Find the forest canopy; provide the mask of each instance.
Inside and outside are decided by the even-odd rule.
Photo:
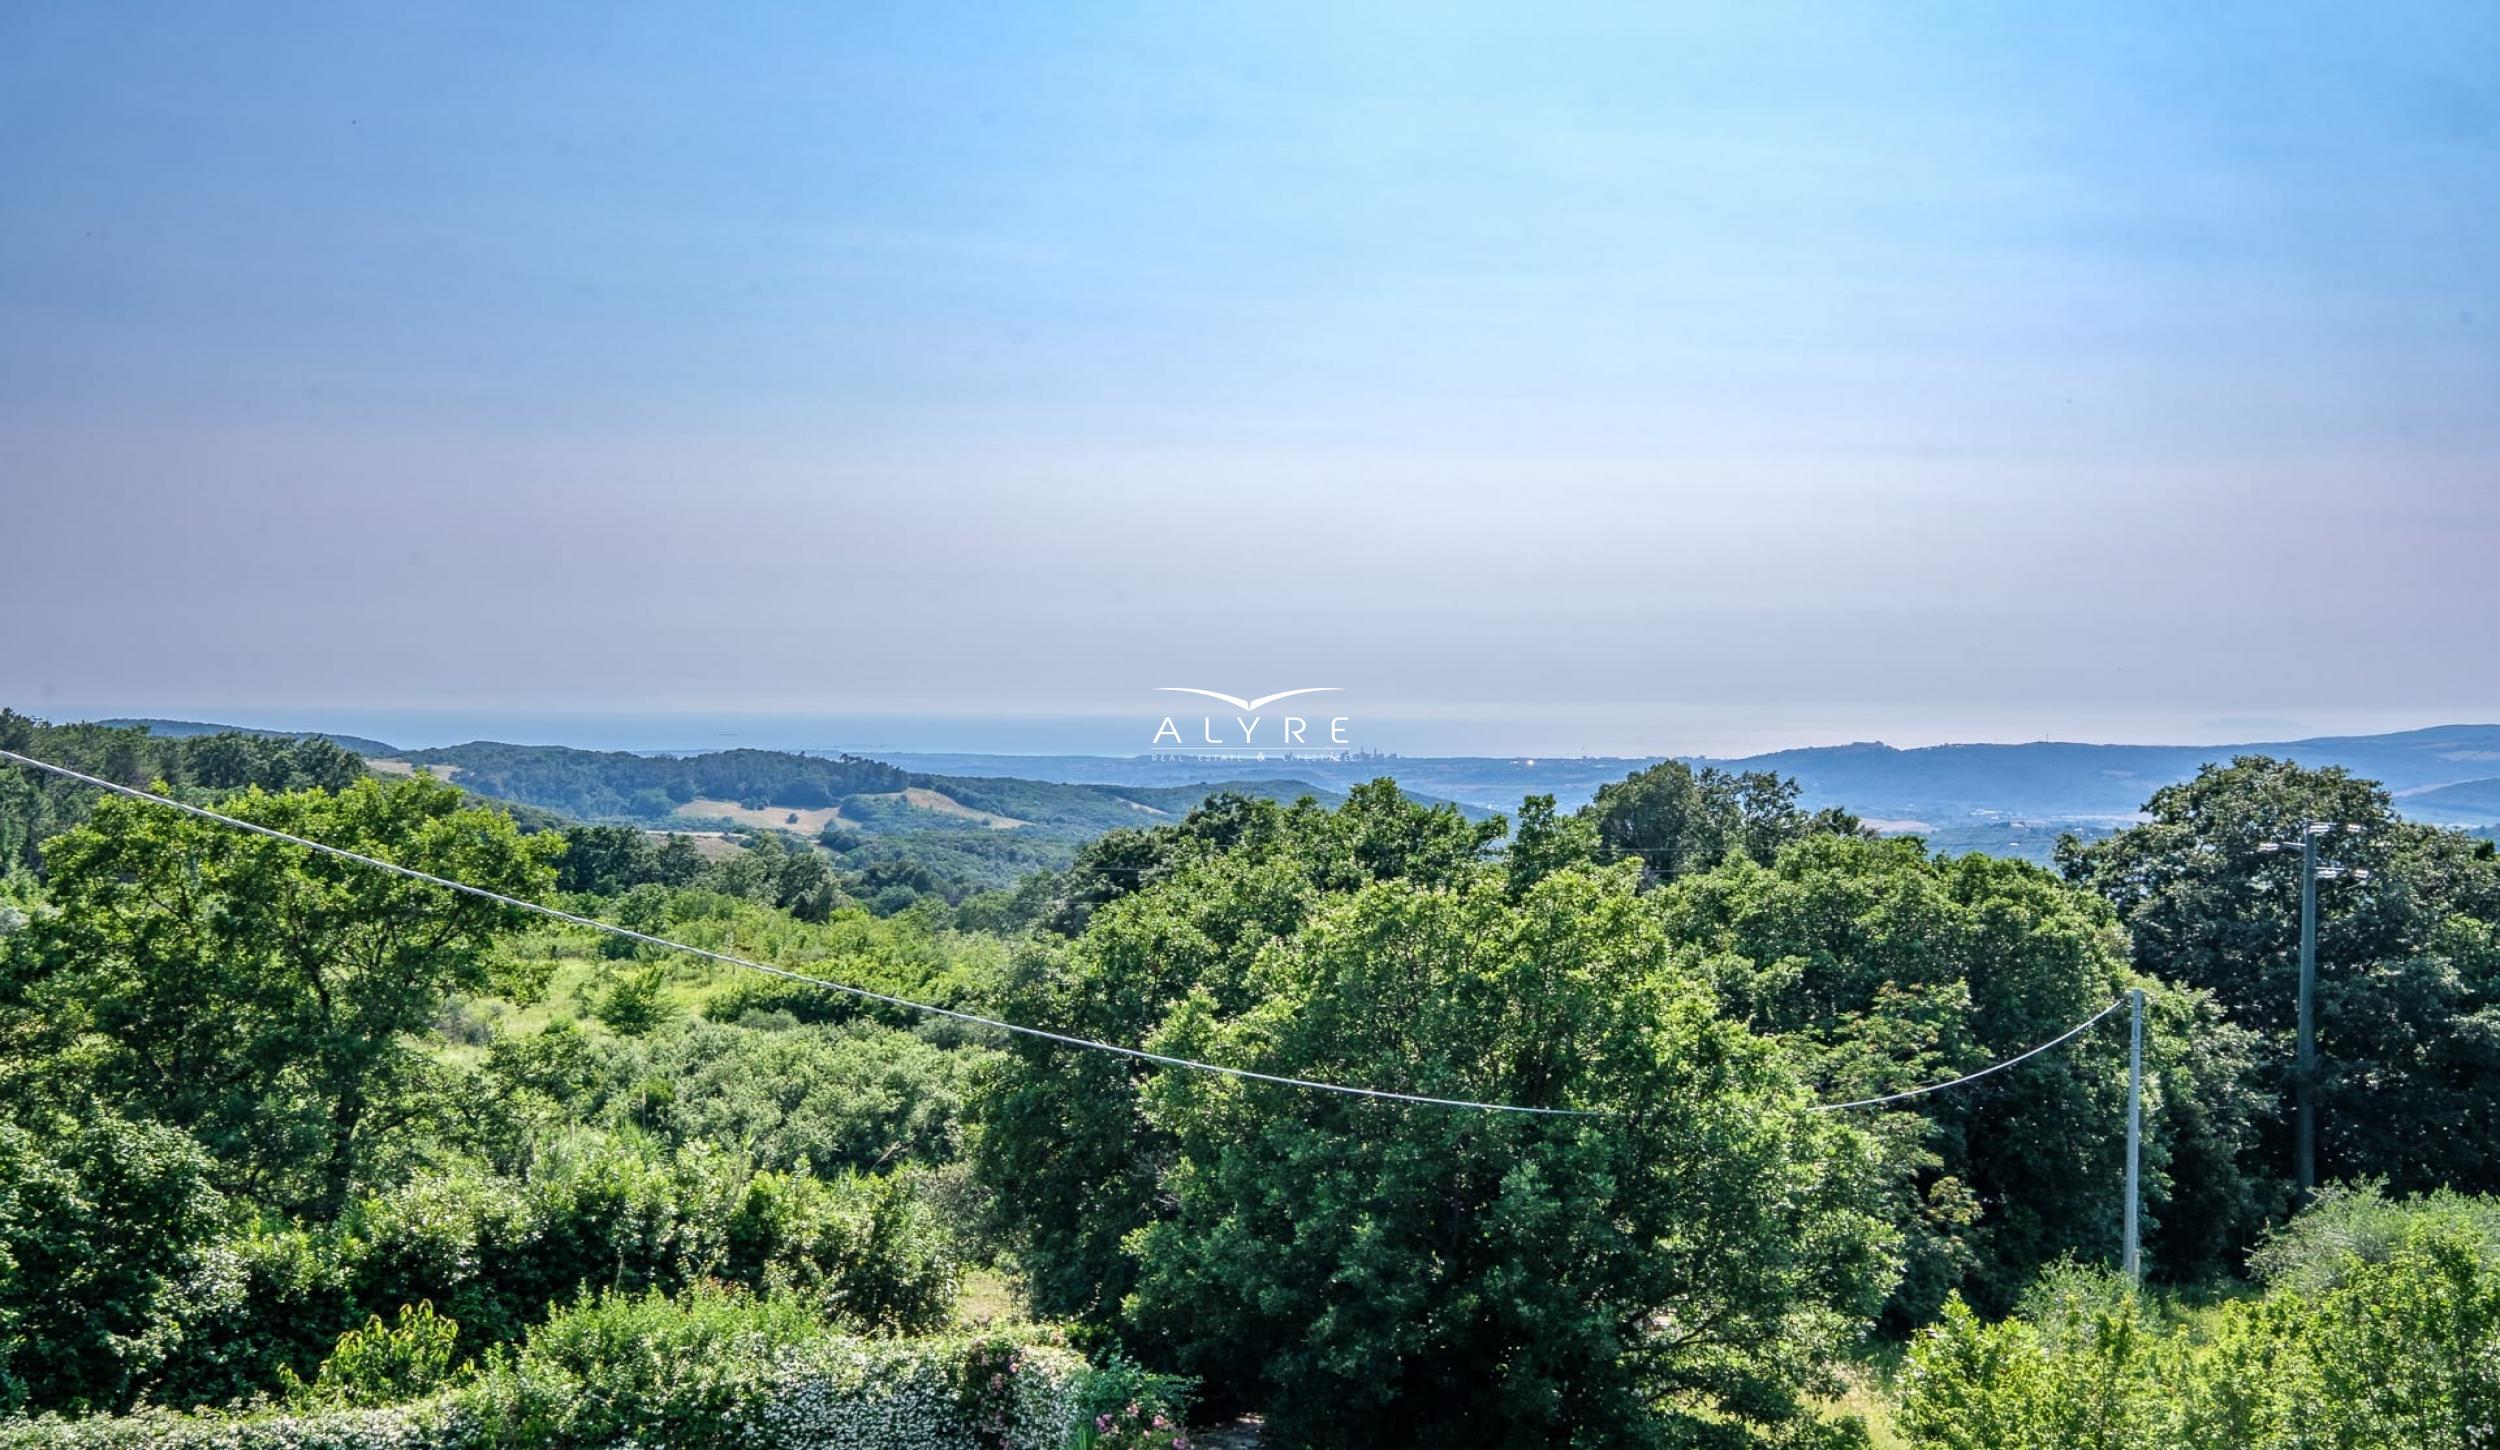
[[[555,922],[150,805],[8,771],[0,818],[21,845],[0,890],[0,1337],[1,1444],[241,1433],[469,1444],[758,1443],[904,1415],[924,1444],[1177,1445],[1182,1417],[1261,1412],[1272,1445],[1849,1445],[1885,1433],[1922,1447],[2078,1443],[2078,1402],[2134,1434],[2257,1447],[2308,1443],[2299,1399],[2239,1393],[2255,1356],[2313,1387],[2371,1384],[2337,1423],[2374,1444],[2477,1409],[2480,1380],[2417,1369],[2423,1355],[2469,1365],[2500,1283],[2492,1091],[2500,869],[2488,842],[2402,821],[2369,782],[2252,757],[2155,795],[2144,823],[2062,851],[2059,870],[1870,836],[1845,812],[1804,812],[1781,779],[1660,764],[1567,813],[1542,797],[1488,820],[1373,782],[1334,805],[1231,792],[1089,840],[1069,865],[960,902],[794,833],[759,832],[726,852],[620,825],[538,820],[426,774],[374,776],[327,742],[60,730],[0,715],[12,746],[280,829],[616,924],[639,938]],[[2320,911],[2321,1158],[2336,1187],[2303,1213],[2286,1154],[2297,863],[2259,847],[2320,819],[2339,823]],[[2005,1062],[2140,991],[2147,1005],[2143,1289],[2107,1274],[2118,1258],[2127,1080],[2121,1017],[1961,1088],[1831,1112]],[[1183,1070],[913,1012],[653,946],[660,937],[915,1001],[1253,1073],[1503,1108],[1401,1102]],[[2409,1327],[2410,1359],[2347,1331],[2374,1316]],[[699,1385],[637,1369],[664,1351],[703,1366]]]

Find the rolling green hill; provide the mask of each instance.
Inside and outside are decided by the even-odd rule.
[[[2399,794],[2396,805],[2407,814],[2433,823],[2483,825],[2500,821],[2500,778],[2486,778]]]
[[[912,771],[856,756],[824,757],[749,748],[685,756],[651,756],[550,746],[477,743],[377,757],[378,765],[422,766],[480,794],[551,810],[585,821],[631,822],[659,828],[711,821],[740,826],[852,830],[867,835],[926,832],[1079,842],[1115,828],[1175,820],[1210,794],[1227,791],[1288,800],[1307,794],[1333,801],[1340,794],[1299,780],[1223,781],[1149,787],[946,776]]]
[[[221,735],[244,735],[262,739],[285,740],[323,739],[362,756],[390,755],[395,751],[393,746],[368,737],[327,732],[269,730],[205,722],[147,718],[115,718],[94,722],[109,728],[137,728],[161,739],[183,739]]]

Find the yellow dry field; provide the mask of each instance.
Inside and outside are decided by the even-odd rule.
[[[924,788],[909,788],[900,793],[907,803],[916,808],[954,817],[979,821],[995,829],[1011,829],[1028,823],[1019,819],[982,811],[965,805],[940,792]]]
[[[390,758],[366,758],[364,762],[369,769],[380,774],[395,776],[412,776],[420,768],[405,760]],[[422,768],[439,779],[449,781],[459,773],[460,767],[449,764],[432,764]]]
[[[732,801],[698,797],[674,808],[678,817],[734,821],[744,825],[813,834],[841,818],[837,807],[798,809],[779,807],[751,809]]]
[[[668,832],[650,831],[647,834],[655,845],[663,843],[672,835],[686,839],[703,859],[710,861],[736,855],[744,849],[744,838],[717,831]]]

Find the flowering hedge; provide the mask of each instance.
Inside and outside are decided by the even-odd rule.
[[[390,1408],[176,1414],[156,1410],[123,1417],[0,1421],[0,1450],[446,1450],[634,1446],[879,1450],[1062,1450],[1093,1437],[1097,1373],[1046,1328],[910,1339],[871,1339],[830,1331],[793,1304],[708,1289],[677,1297],[610,1295],[584,1300],[535,1330],[518,1354],[499,1355],[456,1390]]]
[[[54,1417],[0,1421],[0,1450],[213,1450],[432,1450],[477,1443],[461,1435],[458,1412],[447,1396],[415,1404],[381,1409],[339,1410],[307,1414],[144,1411],[130,1415],[66,1420]]]

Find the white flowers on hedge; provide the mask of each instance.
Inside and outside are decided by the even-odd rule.
[[[475,1444],[448,1396],[382,1409],[337,1410],[307,1414],[144,1411],[130,1416],[66,1420],[54,1417],[0,1421],[0,1450],[216,1450],[458,1450]]]
[[[739,1388],[747,1398],[730,1413],[738,1444],[769,1450],[1063,1450],[1077,1439],[1078,1403],[1092,1369],[1080,1355],[1063,1347],[1008,1338],[889,1340],[830,1337],[780,1352],[763,1375]],[[0,1450],[428,1450],[493,1450],[497,1437],[458,1391],[384,1409],[309,1412],[145,1412],[121,1417],[0,1421]],[[643,1383],[667,1385],[665,1371]]]
[[[995,1351],[1006,1362],[979,1374],[981,1409],[970,1408],[958,1387],[968,1366],[910,1341],[858,1341],[804,1347],[785,1354],[774,1367],[769,1390],[741,1420],[745,1444],[801,1450],[836,1445],[864,1450],[1061,1450],[1075,1434],[1077,1400],[1089,1371],[1081,1355],[1053,1346],[1020,1345]]]

